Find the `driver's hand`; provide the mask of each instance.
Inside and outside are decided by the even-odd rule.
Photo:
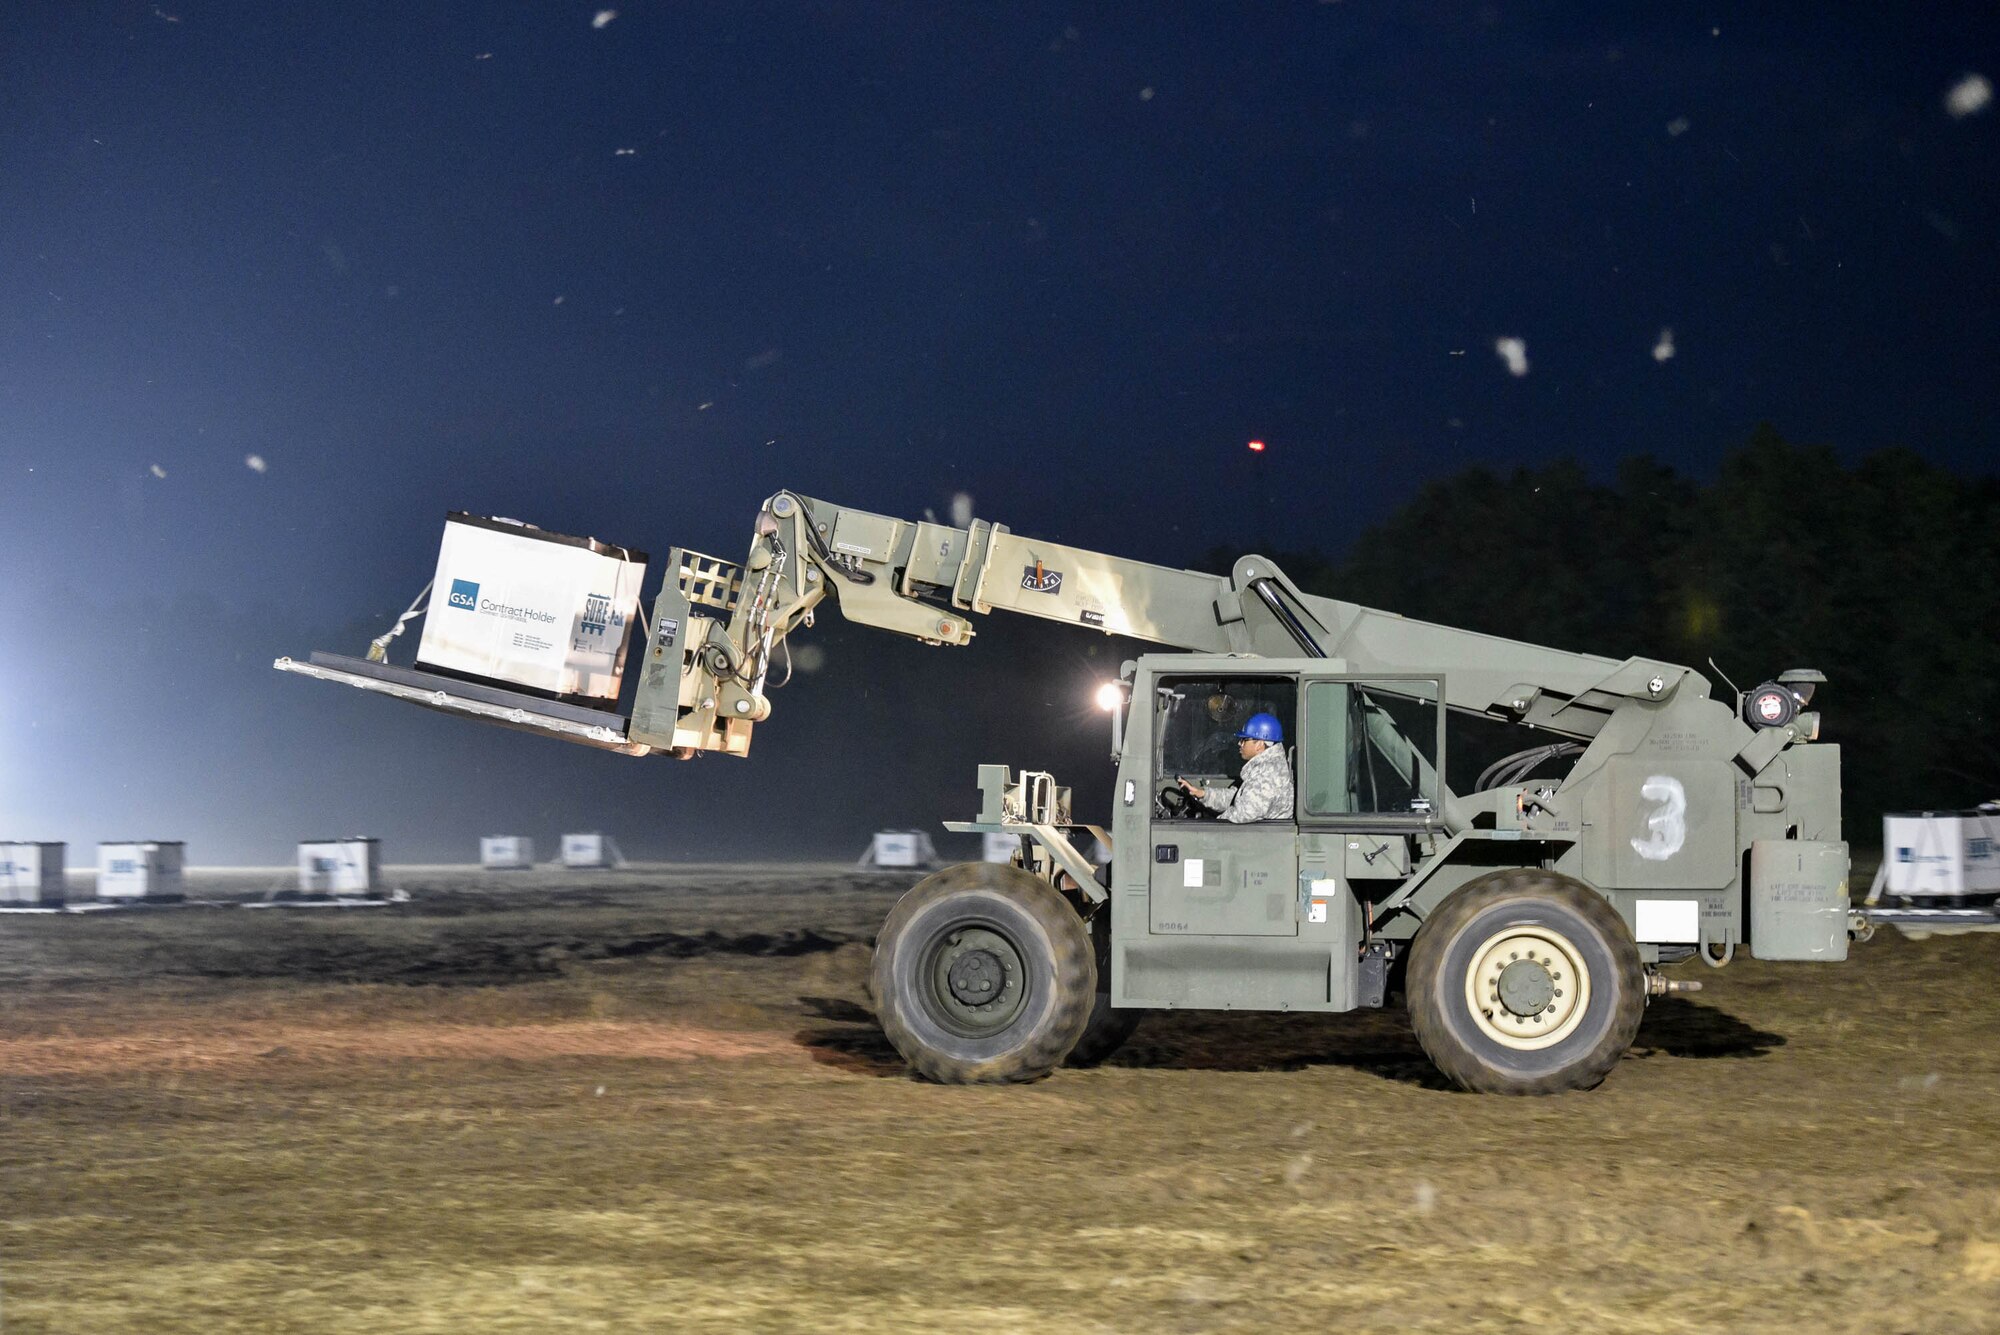
[[[1185,777],[1177,780],[1179,787],[1193,797],[1197,799],[1204,799],[1206,795],[1206,790],[1192,785]]]

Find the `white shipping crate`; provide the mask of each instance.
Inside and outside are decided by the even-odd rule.
[[[1901,896],[1957,896],[2000,892],[2000,811],[1896,813],[1884,816],[1884,863],[1887,892]]]
[[[562,835],[561,862],[567,868],[610,868],[625,865],[623,856],[614,839],[600,833],[575,833]]]
[[[342,839],[302,841],[298,847],[298,890],[310,893],[367,893],[377,889],[380,873],[379,841],[371,837],[351,837]]]
[[[532,838],[520,836],[486,836],[480,840],[480,861],[483,869],[529,869],[534,864],[534,844]]]
[[[936,853],[929,835],[921,831],[882,831],[874,835],[869,852],[862,858],[862,864],[885,868],[918,868],[932,865],[936,860]]]
[[[66,845],[60,842],[0,842],[0,904],[26,906],[63,904],[66,897],[65,862]]]
[[[982,855],[983,861],[990,863],[1009,863],[1020,853],[1022,845],[1020,836],[1014,834],[989,832],[982,836],[983,842]]]
[[[643,553],[590,539],[557,534],[517,522],[452,512],[447,517],[416,666],[445,669],[587,702],[615,703],[619,693],[630,626],[634,620],[648,557]]]
[[[131,901],[180,896],[184,891],[184,844],[179,841],[101,842],[98,847],[98,869],[97,898],[102,899]]]

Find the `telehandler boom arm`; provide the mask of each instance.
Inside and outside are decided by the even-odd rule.
[[[964,645],[975,635],[969,616],[1007,610],[1196,652],[1335,659],[1357,674],[1443,674],[1447,707],[1536,726],[1559,736],[1588,740],[1623,700],[1663,700],[1687,683],[1705,696],[1708,683],[1686,668],[1646,659],[1613,660],[1449,628],[1302,592],[1271,560],[1246,555],[1227,577],[1159,566],[1015,534],[999,524],[974,519],[967,527],[892,518],[780,491],[760,508],[750,552],[741,565],[675,548],[656,604],[629,735],[632,742],[689,756],[701,751],[746,754],[753,725],[769,716],[768,674],[785,641],[830,595],[846,619],[934,644]]]

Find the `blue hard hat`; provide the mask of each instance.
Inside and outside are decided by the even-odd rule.
[[[1239,739],[1252,739],[1272,743],[1282,743],[1283,739],[1282,725],[1275,715],[1267,712],[1261,712],[1250,716],[1235,736]]]

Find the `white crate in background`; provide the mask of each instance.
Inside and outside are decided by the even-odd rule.
[[[2000,892],[2000,810],[1979,809],[1970,811],[1894,813],[1884,816],[1883,853],[1886,891],[1902,897],[1957,896]]]
[[[66,845],[60,842],[9,842],[0,842],[0,904],[16,906],[62,905],[66,897],[65,863]]]
[[[928,833],[913,830],[908,831],[881,831],[873,836],[870,848],[859,865],[886,868],[919,868],[933,865],[938,858]]]
[[[377,888],[380,876],[379,840],[372,837],[347,837],[339,839],[302,841],[298,847],[298,883],[300,891],[311,893],[369,893]]]
[[[485,869],[502,869],[517,870],[531,868],[534,862],[534,843],[532,838],[523,836],[485,836],[480,840],[480,865]]]
[[[575,869],[612,868],[625,865],[625,860],[615,840],[604,834],[593,832],[566,833],[562,836],[561,859],[563,867]]]
[[[101,842],[98,846],[98,868],[97,897],[101,900],[137,901],[181,895],[184,891],[184,843],[180,841],[141,841]]]

